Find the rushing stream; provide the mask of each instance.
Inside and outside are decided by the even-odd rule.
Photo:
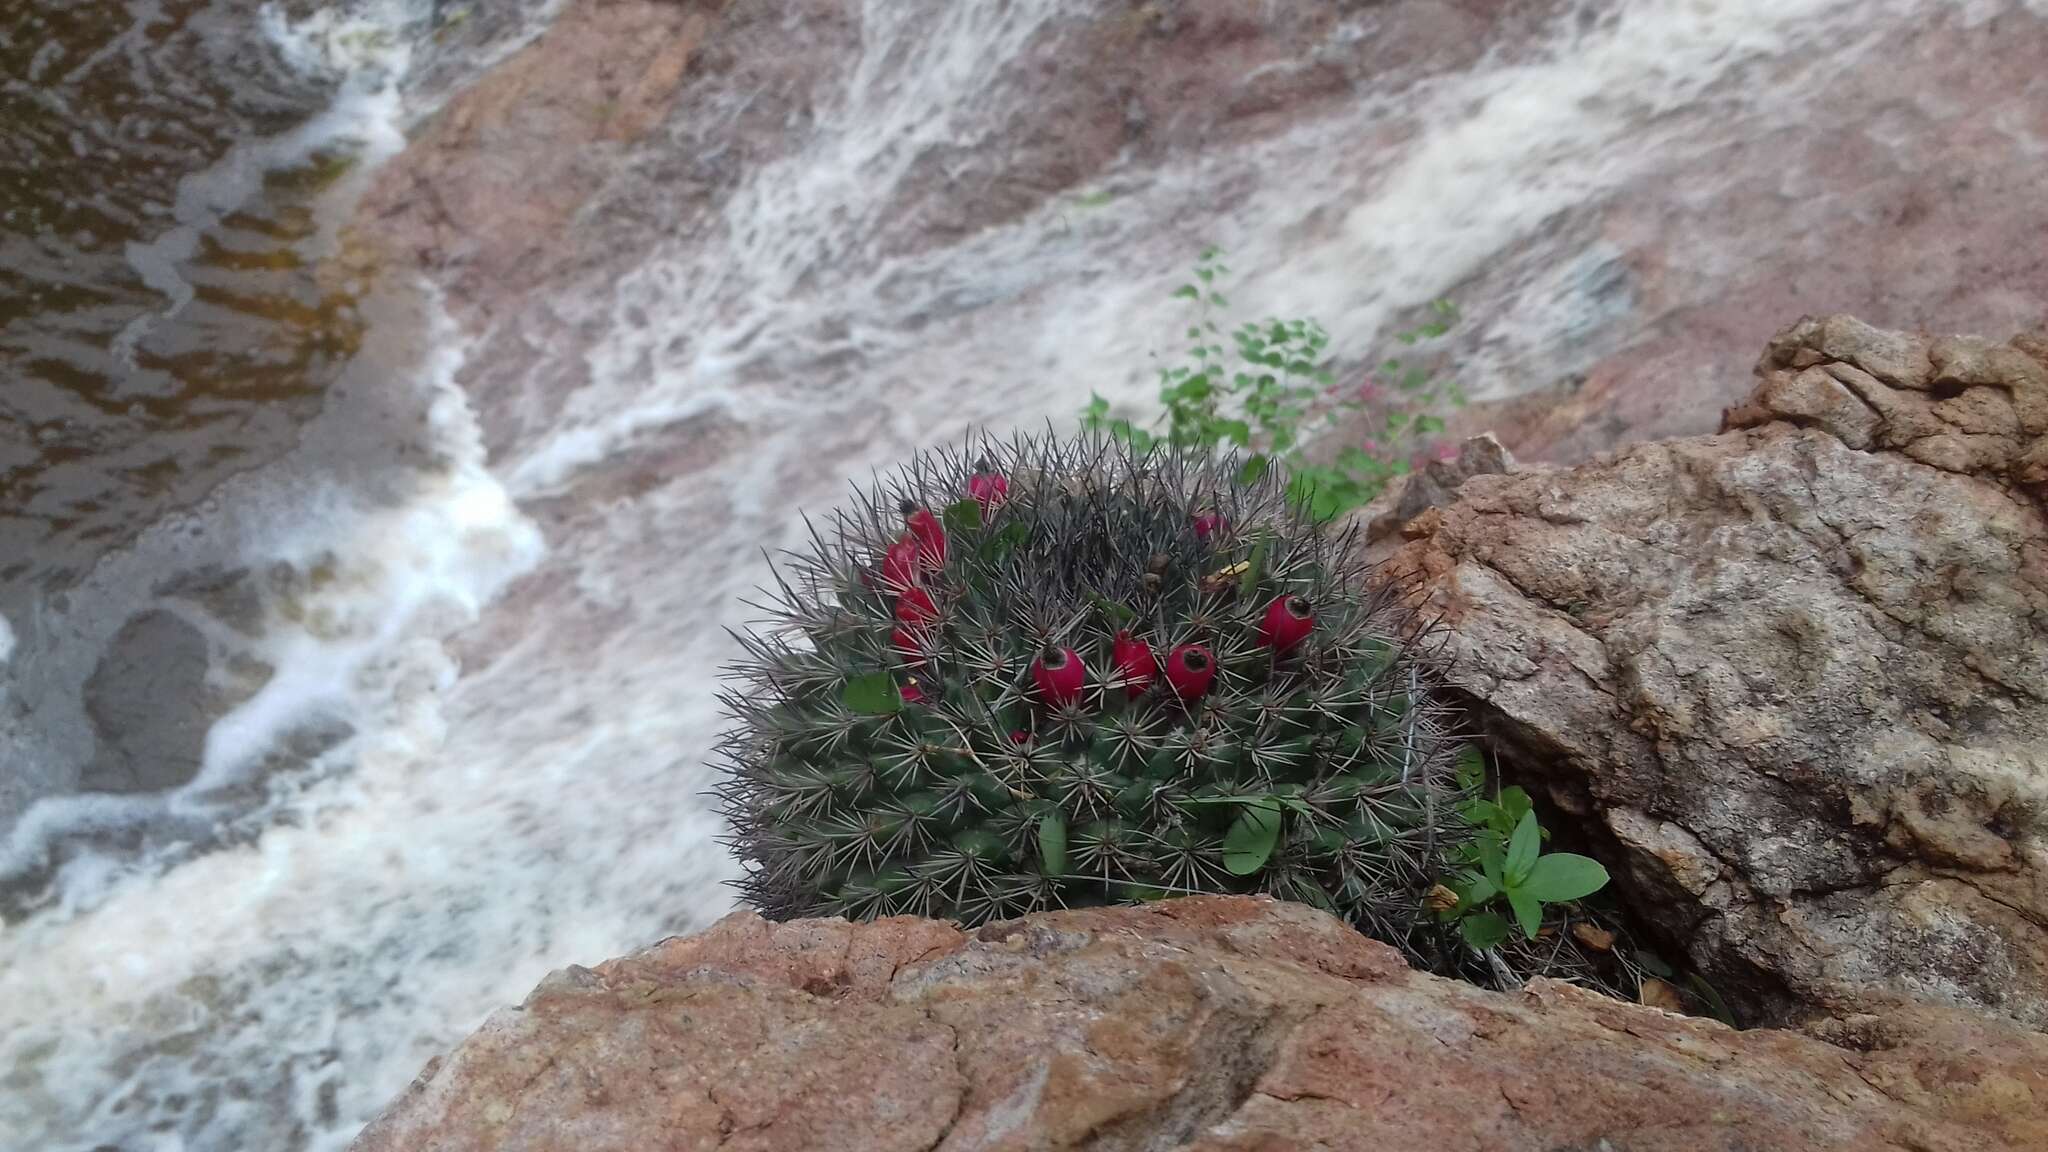
[[[491,303],[352,250],[342,228],[379,171],[466,79],[534,42],[561,5],[528,4],[467,57],[451,53],[468,9],[428,0],[269,4],[249,0],[0,0],[0,975],[0,1152],[241,1152],[339,1148],[436,1053],[561,964],[601,960],[726,911],[728,865],[702,798],[718,674],[762,559],[855,477],[973,426],[1068,421],[1092,392],[1142,404],[1150,360],[1186,323],[1170,292],[1203,243],[1227,248],[1244,312],[1318,316],[1348,372],[1373,362],[1381,336],[1429,299],[1453,294],[1475,320],[1456,345],[1462,379],[1482,399],[1547,388],[1687,324],[1755,353],[1743,292],[1778,314],[1911,296],[1976,275],[1962,265],[1832,277],[1805,236],[1887,236],[1870,165],[1908,179],[1969,130],[1981,187],[2041,188],[2048,166],[2048,88],[1931,89],[1863,116],[1855,93],[1967,67],[1915,43],[2006,43],[2022,70],[2048,39],[2041,1],[1737,0],[1595,4],[1325,4],[1312,58],[1234,76],[1260,95],[1223,133],[1183,133],[1158,113],[1078,174],[1062,149],[1086,124],[1026,132],[1061,87],[1035,66],[1110,23],[1161,19],[1156,6],[1097,0],[800,2],[749,9],[758,25],[672,121],[612,150],[590,201],[560,225],[578,251],[515,299]],[[1989,329],[2039,319],[2039,297],[1997,284],[1947,299]],[[1420,60],[1392,50],[1362,78],[1340,65],[1412,34]],[[1177,82],[1192,94],[1230,61],[1200,56]]]

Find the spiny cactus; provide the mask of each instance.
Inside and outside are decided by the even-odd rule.
[[[778,570],[765,628],[738,638],[747,652],[722,699],[736,722],[721,748],[730,770],[717,788],[750,901],[767,915],[931,915],[977,923],[1042,909],[1200,892],[1260,892],[1321,906],[1388,940],[1405,941],[1424,920],[1422,901],[1461,836],[1453,742],[1396,632],[1386,596],[1365,591],[1351,532],[1326,533],[1290,507],[1278,476],[1243,477],[1223,461],[1084,439],[1024,439],[926,455],[865,492]]]

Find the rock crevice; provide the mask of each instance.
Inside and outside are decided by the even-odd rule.
[[[1800,321],[1769,344],[1750,400],[1727,413],[1722,435],[1642,445],[1573,469],[1473,474],[1425,514],[1377,527],[1390,555],[1384,572],[1446,629],[1439,667],[1468,697],[1513,769],[1546,782],[1554,800],[1602,832],[1633,901],[1758,1020],[1792,1021],[1906,998],[1975,1005],[2039,1027],[2048,1017],[2048,534],[2041,461],[2048,458],[2048,378],[2040,344],[1884,332],[1844,316]]]

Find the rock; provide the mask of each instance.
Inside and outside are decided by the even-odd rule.
[[[2048,73],[2036,65],[2048,43],[2048,22],[2038,10],[2009,6],[1989,19],[1951,8],[1885,29],[1866,22],[1864,67],[1839,68],[1839,56],[1792,51],[1764,64],[1744,82],[1752,92],[1771,91],[1792,73],[1809,72],[1796,115],[1730,121],[1728,105],[1716,102],[1686,129],[1696,142],[1680,160],[1546,224],[1571,246],[1534,245],[1495,264],[1501,275],[1554,275],[1573,306],[1571,322],[1541,328],[1553,352],[1522,358],[1496,386],[1462,375],[1484,400],[1449,418],[1454,433],[1490,427],[1525,462],[1576,463],[1628,443],[1712,432],[1721,409],[1744,397],[1743,358],[1789,317],[1813,309],[1855,313],[1892,327],[1941,329],[1972,324],[2003,332],[2048,323],[2048,246],[2019,239],[2033,230],[2023,188],[2048,179],[2048,151],[2017,162],[1992,126],[2018,116],[2039,127],[2048,106]],[[1481,328],[1497,313],[1482,281],[1453,293]],[[1896,93],[1938,93],[1941,99],[1900,99]],[[1455,359],[1485,362],[1484,346]],[[1545,379],[1555,386],[1523,395],[1530,384]]]
[[[1908,1019],[1872,1017],[1841,1025],[1830,1043],[1784,1032],[1742,1032],[1541,980],[1518,994],[1493,993],[1408,970],[1395,952],[1306,907],[1246,898],[1200,898],[1145,906],[1043,914],[971,933],[923,920],[766,922],[739,912],[706,932],[593,968],[560,971],[428,1070],[355,1144],[355,1152],[623,1152],[654,1148],[776,1150],[1160,1149],[1507,1150],[1914,1149],[1982,1152],[2037,1147],[2048,1138],[2048,1038],[1932,1010]],[[1940,1035],[1950,1059],[1922,1048],[1926,1034]]]
[[[385,167],[357,210],[355,244],[375,243],[383,256],[409,257],[441,274],[460,306],[484,299],[488,292],[516,299],[559,271],[556,239],[608,178],[622,145],[649,132],[668,111],[720,2],[617,0],[569,4],[542,35],[459,93],[412,135],[401,161]]]
[[[1546,782],[1554,799],[1606,841],[1626,895],[1753,1020],[1847,1015],[1904,1000],[1969,1005],[2048,1026],[2048,527],[2038,466],[2048,435],[2048,369],[2038,344],[1890,333],[1838,316],[1799,322],[1770,343],[1749,401],[1726,413],[1724,434],[1646,445],[1572,469],[1469,479],[1385,568],[1449,628],[1439,656],[1445,678],[1468,694],[1512,769]]]
[[[1476,475],[1501,475],[1516,469],[1515,459],[1492,433],[1483,433],[1464,440],[1450,459],[1432,461],[1418,471],[1399,478],[1381,495],[1354,516],[1367,525],[1367,540],[1378,541],[1398,532],[1428,509],[1449,505],[1462,483]]]
[[[166,791],[187,785],[202,768],[207,731],[218,717],[255,694],[269,670],[257,668],[233,683],[217,683],[210,675],[212,661],[208,641],[199,628],[167,609],[150,609],[127,621],[112,637],[84,687],[85,708],[94,728],[97,749],[78,780],[80,791],[121,793]]]

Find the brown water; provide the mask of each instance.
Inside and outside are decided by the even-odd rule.
[[[29,5],[13,0],[0,37],[0,307],[0,605],[19,606],[31,588],[47,593],[73,583],[95,559],[173,507],[198,501],[231,473],[265,463],[287,450],[363,337],[353,294],[320,284],[311,259],[322,197],[351,163],[345,146],[292,158],[288,137],[326,107],[335,87],[286,69],[249,0],[140,4],[107,0]]]

